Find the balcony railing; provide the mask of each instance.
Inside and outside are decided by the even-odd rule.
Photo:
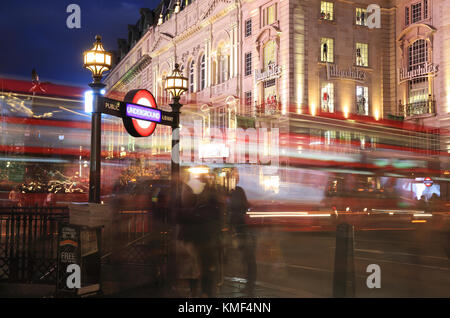
[[[408,117],[416,116],[421,115],[434,114],[435,112],[435,101],[430,99],[425,101],[418,102],[407,104],[405,106],[405,116]]]
[[[280,114],[281,108],[281,104],[278,102],[274,102],[272,103],[263,103],[255,106],[255,108],[257,116],[265,116],[276,115]]]
[[[405,118],[412,117],[427,115],[431,115],[435,114],[435,100],[429,99],[423,101],[400,105],[399,106],[399,110],[401,115],[405,116]]]

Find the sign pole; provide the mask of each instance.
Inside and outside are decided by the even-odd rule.
[[[94,203],[100,203],[101,170],[101,120],[100,103],[99,98],[101,89],[103,89],[106,85],[98,81],[94,81],[94,82],[88,85],[92,88],[93,94],[93,105],[91,125],[91,136],[90,159],[90,166],[89,189],[89,202]]]
[[[99,81],[95,81],[89,85],[93,92],[93,105],[91,127],[91,143],[89,191],[89,203],[101,203],[100,195],[101,185],[101,114],[104,113],[113,116],[122,118],[125,127],[128,133],[134,137],[146,137],[151,135],[154,131],[157,124],[172,126],[172,158],[176,158],[176,162],[172,161],[173,180],[176,180],[179,170],[178,157],[179,159],[179,116],[181,105],[178,100],[174,100],[174,104],[170,104],[175,113],[162,111],[158,109],[153,96],[149,91],[142,89],[129,91],[125,97],[125,101],[119,101],[101,96],[101,91],[106,85]],[[142,121],[147,122],[151,122],[151,125],[141,125]],[[139,101],[145,101],[146,105],[136,104]]]
[[[169,105],[173,108],[171,114],[173,119],[171,124],[172,132],[171,168],[171,178],[174,188],[175,199],[173,203],[171,216],[166,218],[167,225],[169,226],[170,231],[166,231],[164,238],[164,244],[166,247],[167,262],[168,272],[165,278],[166,289],[170,289],[174,280],[177,275],[175,246],[173,245],[176,240],[174,228],[181,204],[181,184],[179,143],[180,137],[180,110],[182,106],[179,102],[180,97],[173,97],[173,103]]]

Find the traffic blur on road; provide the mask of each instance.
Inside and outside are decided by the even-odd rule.
[[[235,128],[213,129],[208,125],[195,126],[196,115],[188,109],[183,113],[180,146],[182,196],[184,201],[178,207],[171,178],[171,131],[159,125],[152,137],[139,139],[127,135],[120,119],[104,115],[102,121],[102,203],[107,204],[128,223],[120,224],[120,241],[109,240],[125,250],[153,253],[147,244],[151,237],[158,251],[154,255],[164,255],[165,264],[156,266],[158,275],[172,275],[171,282],[182,280],[195,291],[204,287],[212,297],[211,282],[197,282],[205,275],[220,287],[226,279],[243,282],[250,294],[253,288],[262,284],[290,292],[294,296],[332,297],[337,284],[354,285],[347,297],[450,297],[450,291],[450,177],[449,153],[439,150],[439,136],[448,133],[393,120],[378,120],[357,116],[350,120],[346,118],[292,114],[289,129]],[[66,206],[71,202],[86,202],[88,189],[90,116],[84,113],[80,90],[53,96],[35,96],[23,91],[11,90],[0,93],[2,137],[0,143],[0,201],[2,206],[15,208],[4,215],[0,229],[0,259],[8,264],[8,227],[17,208]],[[350,230],[342,235],[337,229],[342,224],[348,224]],[[0,268],[0,275],[8,276],[9,264]],[[370,264],[378,265],[379,272],[367,272]],[[170,260],[182,260],[181,264],[171,264]]]

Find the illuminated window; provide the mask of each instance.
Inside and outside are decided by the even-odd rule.
[[[195,68],[195,63],[193,59],[190,64],[189,71],[189,92],[192,93],[195,91],[195,84],[194,80]]]
[[[362,86],[356,86],[356,96],[357,114],[359,115],[363,115],[368,116],[369,114],[369,102],[368,91],[368,87]]]
[[[248,76],[252,74],[252,53],[250,52],[245,54],[245,76]]]
[[[277,17],[277,10],[276,4],[274,4],[268,7],[263,10],[263,26],[269,25],[274,23],[276,21]]]
[[[322,84],[321,93],[321,110],[324,112],[334,112],[334,87],[333,83],[324,83]]]
[[[266,43],[263,50],[264,58],[264,69],[266,70],[268,66],[268,65],[277,63],[276,62],[276,44],[273,40]]]
[[[206,85],[206,66],[205,55],[202,55],[201,59],[200,60],[200,90],[201,90],[205,89]]]
[[[359,66],[368,66],[368,44],[362,43],[356,43],[356,65]]]
[[[330,21],[334,19],[334,3],[331,2],[321,1],[321,19],[324,20],[330,20]]]
[[[247,37],[251,35],[252,33],[252,20],[251,18],[247,20],[246,19],[245,26],[245,37]]]
[[[365,26],[367,26],[367,10],[364,8],[356,8],[356,25]]]
[[[347,131],[341,131],[339,132],[340,138],[340,143],[346,145],[347,145],[351,144],[351,133]]]
[[[333,39],[329,38],[321,38],[321,61],[324,62],[328,62],[333,63],[334,59],[333,61],[334,42]]]
[[[408,86],[408,100],[410,104],[417,104],[414,108],[409,111],[413,115],[425,113],[428,111],[425,103],[429,98],[428,77],[419,77],[413,79],[409,81]],[[427,40],[419,39],[412,44],[408,49],[408,70],[412,71],[421,67],[428,61],[427,46]]]
[[[329,145],[333,144],[336,138],[336,131],[330,130],[332,131],[325,131],[324,133],[325,145]]]
[[[418,103],[422,103],[427,101],[429,97],[429,93],[427,85],[428,85],[426,78],[425,78],[421,80],[426,80],[422,83],[424,84],[418,83],[411,83],[410,81],[408,96],[408,100],[410,104]],[[415,114],[427,113],[424,108],[417,107],[416,111],[411,112]]]
[[[220,70],[219,75],[219,83],[222,83],[228,80],[229,77],[227,76],[229,75],[228,68],[229,63],[228,62],[229,58],[228,55],[221,55],[219,59],[219,66]]]
[[[411,5],[411,19],[412,23],[415,23],[421,20],[422,20],[422,14],[421,9],[422,11],[422,4],[420,3],[415,4]]]

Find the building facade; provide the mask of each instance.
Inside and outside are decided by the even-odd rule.
[[[155,10],[141,9],[141,17],[135,25],[129,25],[129,40],[119,39],[119,61],[106,79],[109,96],[123,96],[129,89],[146,88],[154,94],[163,109],[170,101],[164,89],[164,80],[178,61],[189,80],[189,91],[181,98],[184,105],[182,121],[200,119],[205,126],[222,128],[251,127],[278,127],[287,132],[296,130],[295,118],[299,115],[317,116],[335,114],[344,119],[350,116],[360,119],[368,118],[377,120],[394,116],[436,127],[446,127],[450,100],[450,47],[449,30],[450,0],[395,1],[391,0],[330,1],[312,0],[249,0],[245,1],[219,0],[175,1],[162,1]],[[380,8],[378,17],[376,7]]]
[[[450,141],[448,137],[450,101],[450,0],[423,0],[419,1],[396,1],[396,53],[398,111],[407,119],[428,126],[440,128],[440,150],[444,152],[450,152]],[[442,158],[441,162],[445,162],[447,158]]]

